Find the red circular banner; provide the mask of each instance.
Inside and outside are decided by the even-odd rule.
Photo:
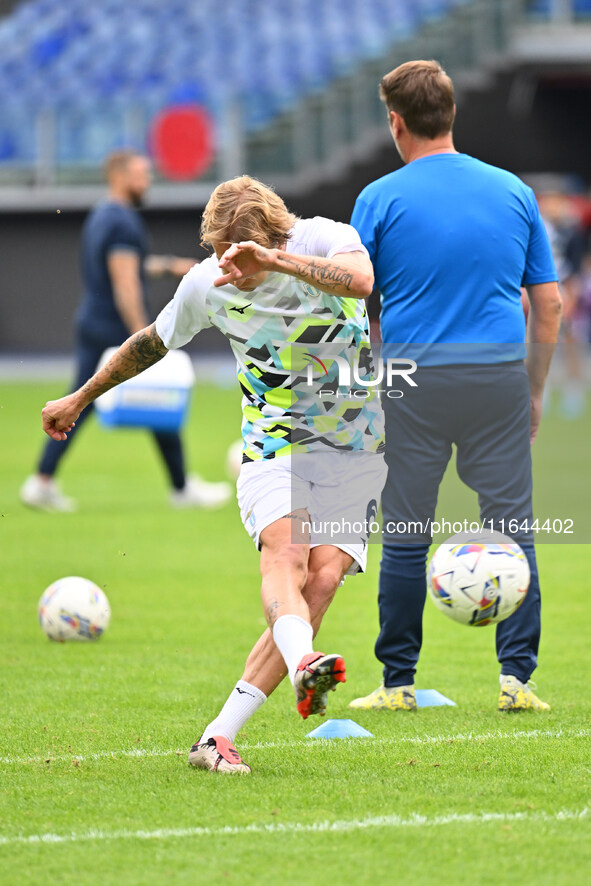
[[[204,108],[183,106],[168,108],[159,113],[154,120],[151,132],[151,148],[157,168],[161,174],[170,179],[179,180],[187,180],[197,178],[209,167],[213,159],[213,123],[209,114]]]

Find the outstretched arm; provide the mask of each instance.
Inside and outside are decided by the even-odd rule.
[[[58,400],[47,402],[42,412],[43,429],[53,440],[64,441],[83,409],[102,394],[124,381],[137,375],[164,357],[167,351],[156,330],[155,323],[137,332],[125,341],[109,361],[90,379],[78,390]]]
[[[356,298],[366,298],[371,294],[374,283],[374,277],[372,265],[366,254],[360,251],[339,253],[330,258],[312,256],[294,255],[279,249],[268,249],[260,246],[251,240],[230,245],[218,263],[225,273],[214,282],[215,287],[233,283],[262,271],[276,271],[290,275],[310,284],[323,291],[333,295]]]
[[[199,263],[196,259],[180,257],[173,255],[148,255],[144,262],[144,268],[149,277],[158,278],[167,275],[178,278],[182,278],[195,264]]]
[[[109,254],[107,261],[107,267],[111,282],[114,301],[118,312],[129,333],[132,334],[144,328],[148,322],[147,316],[142,297],[142,285],[140,275],[140,258],[135,252],[122,249],[117,249]]]

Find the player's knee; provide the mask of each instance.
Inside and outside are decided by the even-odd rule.
[[[261,571],[263,575],[267,572],[279,569],[299,576],[303,583],[307,577],[307,552],[301,545],[293,544],[282,546],[275,550],[265,550],[265,556],[261,558]]]

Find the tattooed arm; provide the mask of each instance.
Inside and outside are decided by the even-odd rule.
[[[360,251],[339,253],[330,258],[310,256],[292,255],[280,249],[269,249],[262,247],[251,241],[247,241],[230,245],[218,263],[225,273],[213,283],[217,286],[234,283],[264,271],[276,271],[293,276],[329,294],[357,298],[366,298],[371,294],[374,282],[373,268],[367,255]]]
[[[137,375],[164,357],[167,350],[155,329],[155,323],[135,333],[124,343],[108,362],[84,385],[78,390],[58,400],[47,402],[42,412],[43,429],[49,436],[58,441],[64,441],[82,410],[99,396],[124,381]]]

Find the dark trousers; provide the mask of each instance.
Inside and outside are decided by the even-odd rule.
[[[76,343],[76,377],[71,391],[76,391],[95,373],[100,357],[106,348],[120,345],[123,341],[118,337],[98,337],[79,331]],[[185,487],[185,472],[182,442],[178,432],[152,432],[155,442],[165,464],[172,486],[177,490]],[[53,476],[66,453],[79,433],[82,426],[93,410],[92,403],[80,415],[75,426],[64,442],[49,440],[45,446],[37,468],[39,473]]]
[[[426,562],[431,536],[428,524],[434,517],[439,487],[455,443],[459,478],[478,494],[481,517],[487,526],[508,534],[508,520],[532,522],[532,485],[529,434],[529,382],[522,362],[489,366],[458,366],[421,368],[412,376],[418,384],[398,400],[384,399],[388,475],[382,498],[384,540],[379,583],[380,632],[375,647],[376,655],[383,664],[385,686],[412,685],[422,643],[422,617],[426,594]],[[520,609],[496,627],[497,656],[503,672],[526,682],[536,666],[540,632],[540,590],[532,533],[521,531],[510,536],[521,545],[529,561],[531,576],[530,588]],[[388,522],[414,524],[407,533],[387,533]]]

